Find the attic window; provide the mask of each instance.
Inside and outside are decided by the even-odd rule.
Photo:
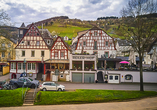
[[[39,46],[40,42],[38,41],[37,40],[36,45]]]
[[[94,36],[97,36],[97,32],[94,32]]]
[[[21,44],[24,44],[24,41],[22,41]]]
[[[50,40],[47,40],[47,44],[50,45]]]
[[[28,40],[27,45],[30,46],[30,41],[29,42]]]
[[[37,33],[37,36],[39,36],[39,33]]]

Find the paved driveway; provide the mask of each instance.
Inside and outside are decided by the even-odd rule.
[[[57,82],[60,84],[65,85],[66,90],[79,89],[96,89],[111,90],[140,90],[140,84],[128,84],[124,83],[116,84],[100,83],[86,84],[78,83],[62,82]],[[144,90],[147,91],[157,91],[157,84],[144,84]]]
[[[10,74],[6,74],[8,75],[0,76],[0,81],[9,80],[10,76]]]

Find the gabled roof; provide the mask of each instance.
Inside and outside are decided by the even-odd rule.
[[[25,24],[23,22],[22,25],[21,24],[20,28],[25,28]]]
[[[117,40],[117,41],[120,47],[121,46],[131,46],[130,42],[129,42],[126,40]]]
[[[93,30],[101,30],[106,33],[109,37],[114,38],[109,35],[103,30],[95,26],[94,27],[88,30],[85,31],[87,32],[83,32],[85,33],[76,38],[80,39],[78,38],[80,38],[88,32],[88,31]]]
[[[28,29],[28,26],[27,28],[23,22],[22,25],[17,29]]]
[[[29,27],[29,28],[25,34],[19,42],[18,44],[15,48],[15,50],[18,45],[19,47],[19,45],[28,32],[33,25],[35,26],[39,33],[39,34],[45,43],[48,48],[49,48],[49,47],[45,41],[42,35],[37,27],[33,22]]]
[[[88,30],[103,30],[101,29],[96,26],[95,26],[92,28]]]
[[[58,36],[53,42],[51,49],[59,38],[60,38],[63,43],[67,48],[70,52],[71,50],[71,49],[69,45],[64,41],[62,37]]]

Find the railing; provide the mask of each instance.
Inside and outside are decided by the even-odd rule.
[[[24,94],[23,96],[23,91],[24,85],[22,88],[22,99],[24,99],[26,95],[26,93],[28,89],[28,86]]]
[[[34,92],[33,97],[34,99],[37,91],[37,86],[36,85]]]

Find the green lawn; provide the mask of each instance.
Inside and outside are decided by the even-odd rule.
[[[129,91],[111,90],[83,90],[79,89],[79,90],[69,92],[67,91],[60,92],[52,91],[42,91],[38,92],[36,100],[35,105],[47,105],[64,104],[74,104],[79,103],[77,104],[84,103],[91,103],[104,102],[117,101],[121,101],[131,99],[137,99],[152,96],[156,96],[157,94],[157,92],[151,91],[139,92],[141,91]]]
[[[19,106],[23,105],[22,92],[22,88],[17,88],[19,89],[11,90],[0,90],[0,107],[4,107],[15,106]],[[24,88],[23,90],[23,94],[25,92],[26,88]],[[29,88],[28,89],[29,91]]]

